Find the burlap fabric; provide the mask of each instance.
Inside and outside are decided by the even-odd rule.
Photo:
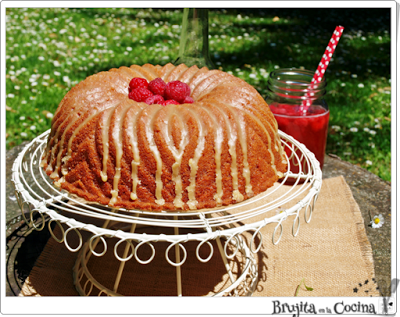
[[[261,230],[263,237],[263,245],[257,256],[259,280],[253,296],[271,296],[275,297],[294,296],[297,288],[302,280],[312,291],[307,290],[302,283],[297,296],[380,296],[374,277],[372,250],[366,235],[363,218],[350,190],[343,177],[325,179],[310,222],[305,224],[303,213],[300,219],[300,230],[298,236],[292,237],[293,217],[283,222],[283,237],[277,245],[272,244],[271,237],[276,225],[268,225]],[[73,296],[79,294],[74,286],[72,271],[77,254],[71,252],[62,244],[58,244],[54,239],[50,239],[22,288],[20,296]],[[175,296],[177,292],[175,268],[166,262],[165,255],[166,243],[158,242],[156,246],[156,256],[150,264],[144,265],[138,263],[133,259],[127,261],[118,288],[119,293],[125,295],[150,296]],[[214,240],[214,255],[208,263],[202,263],[194,256],[198,243],[192,242],[185,243],[188,258],[182,267],[182,287],[183,295],[194,296],[212,295],[226,287],[230,282]],[[110,238],[108,252],[102,257],[91,256],[88,267],[95,279],[107,288],[113,289],[119,264],[113,253],[113,242]],[[239,254],[231,264],[234,277],[241,274],[244,258]],[[150,248],[140,248],[139,257],[146,260],[150,255]],[[209,247],[205,246],[200,249],[200,253],[205,259],[209,253]],[[173,247],[169,254],[171,259],[175,259]],[[119,253],[122,257],[123,247],[119,247]],[[75,246],[71,235],[70,246]],[[279,191],[273,195],[280,195]]]

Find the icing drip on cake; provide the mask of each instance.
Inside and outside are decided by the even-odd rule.
[[[121,160],[123,153],[122,145],[123,141],[123,133],[122,124],[127,112],[130,108],[131,105],[127,103],[127,104],[123,105],[122,113],[120,115],[116,114],[115,119],[114,126],[112,130],[112,135],[116,149],[116,153],[115,158],[116,158],[115,167],[115,173],[113,181],[113,190],[111,191],[112,197],[109,203],[110,206],[113,206],[117,200],[118,194],[118,184],[121,177]]]
[[[162,171],[162,160],[157,146],[154,139],[154,123],[156,116],[163,108],[158,105],[152,105],[145,110],[147,116],[141,116],[140,120],[143,120],[146,135],[149,146],[154,158],[156,161],[156,171],[155,178],[156,188],[155,195],[156,199],[155,201],[158,205],[162,205],[166,202],[162,196],[162,192],[163,184],[161,179]]]
[[[199,131],[197,146],[195,150],[195,154],[193,158],[189,159],[190,173],[190,184],[187,188],[188,196],[188,200],[187,204],[190,210],[197,209],[197,204],[198,202],[195,197],[196,175],[197,173],[199,160],[202,155],[205,146],[205,142],[206,128],[203,122],[199,118],[193,110],[192,107],[188,107],[188,111],[190,111],[193,118],[197,124],[197,127]]]
[[[115,112],[115,108],[111,108],[106,110],[106,115],[103,116],[102,121],[100,121],[100,128],[102,132],[102,138],[103,154],[102,165],[102,169],[100,172],[101,178],[103,182],[106,182],[108,178],[107,171],[107,164],[109,152],[109,128],[111,120],[111,115],[114,110]]]
[[[205,107],[201,103],[196,106],[201,107],[207,114],[212,121],[214,128],[214,148],[216,168],[215,173],[216,189],[217,191],[214,197],[218,207],[222,204],[222,199],[221,199],[223,195],[222,184],[221,161],[221,148],[223,140],[223,133],[222,126],[218,122],[216,118],[212,112],[211,112]]]
[[[229,138],[228,143],[229,150],[228,150],[231,157],[231,172],[233,192],[232,193],[232,199],[237,202],[243,201],[244,197],[240,192],[238,188],[238,177],[237,162],[236,147],[236,143],[238,138],[237,131],[238,123],[235,118],[236,116],[229,107],[225,107],[226,112],[222,111],[221,108],[215,107],[217,106],[212,105],[214,111],[218,111],[222,116],[224,120],[225,125],[227,129],[227,134]],[[234,123],[234,126],[231,124]]]
[[[132,189],[129,197],[133,200],[137,200],[137,187],[140,182],[138,178],[138,168],[140,164],[140,158],[137,137],[137,122],[138,118],[145,107],[143,104],[137,104],[142,106],[142,108],[137,109],[137,107],[132,107],[127,111],[134,112],[133,117],[129,117],[128,124],[127,133],[130,143],[132,151],[133,156],[133,160],[131,162],[131,166],[132,170],[131,174],[132,180]]]
[[[168,107],[168,117],[163,126],[161,132],[167,145],[173,156],[176,162],[172,166],[172,179],[175,184],[175,198],[173,202],[174,206],[178,208],[183,208],[184,204],[182,200],[182,179],[180,173],[182,157],[189,140],[188,138],[189,134],[188,128],[182,117],[182,109],[172,108],[174,107]],[[171,124],[173,115],[178,121],[180,126],[180,130],[181,134],[179,147],[176,148],[173,141],[172,132],[172,128]]]

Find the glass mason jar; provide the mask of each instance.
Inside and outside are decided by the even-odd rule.
[[[179,50],[179,55],[177,59],[174,63],[175,66],[183,63],[189,67],[196,65],[200,68],[205,66],[213,70],[215,67],[210,58],[209,54],[208,9],[199,9],[185,8],[183,12],[182,26]]]
[[[278,69],[270,73],[267,86],[267,95],[266,100],[277,121],[279,129],[302,143],[313,153],[320,164],[321,169],[323,168],[328,129],[329,115],[328,106],[324,98],[327,84],[324,77],[319,83],[311,84],[311,81],[314,75],[313,71],[291,68],[285,69]],[[292,165],[291,170],[295,173],[299,171],[297,166]],[[288,156],[290,151],[286,148]]]

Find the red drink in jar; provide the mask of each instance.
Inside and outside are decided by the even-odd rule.
[[[324,160],[329,118],[329,111],[321,106],[310,106],[305,109],[301,109],[301,106],[293,107],[293,105],[277,104],[272,103],[270,106],[271,111],[273,112],[278,124],[280,130],[293,137],[298,141],[304,144],[316,157],[320,163],[321,169],[324,163]]]
[[[312,152],[320,164],[321,170],[323,166],[328,129],[329,115],[328,107],[323,97],[326,91],[326,82],[324,78],[321,82],[314,84],[310,84],[314,74],[310,71],[290,68],[288,69],[279,69],[271,73],[268,82],[268,94],[266,100],[277,121],[279,130],[284,132],[306,146],[308,150]],[[290,169],[294,173],[299,173],[299,167],[295,160],[292,159]],[[288,158],[291,154],[291,149],[285,148]],[[301,152],[297,150],[296,154],[301,158]],[[307,170],[302,169],[305,174]],[[305,164],[302,164],[303,169]]]

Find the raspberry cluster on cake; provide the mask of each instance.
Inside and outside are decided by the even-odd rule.
[[[146,210],[193,210],[237,203],[268,190],[287,170],[287,163],[278,133],[277,123],[267,104],[257,91],[243,80],[219,70],[168,64],[164,66],[147,64],[141,66],[122,67],[90,76],[71,89],[65,96],[55,112],[47,145],[43,155],[41,165],[56,185],[87,200],[115,207]]]
[[[190,87],[185,83],[178,80],[165,83],[162,78],[156,78],[149,82],[144,78],[138,77],[131,78],[129,85],[129,98],[137,102],[144,102],[150,105],[153,104],[159,104],[165,106],[171,104],[193,103],[194,101],[192,97],[190,97]]]

